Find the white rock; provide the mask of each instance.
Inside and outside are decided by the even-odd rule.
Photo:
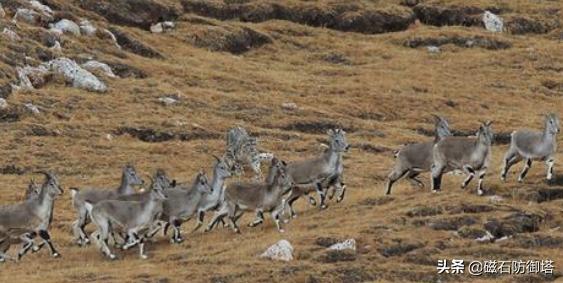
[[[165,21],[161,23],[163,28],[166,30],[172,29],[175,28],[175,23],[171,21]]]
[[[95,76],[93,74],[79,66],[76,62],[70,59],[63,57],[48,61],[50,62],[45,63],[51,71],[57,73],[62,74],[67,82],[72,83],[73,87],[79,88],[91,91],[99,92],[103,92],[107,91],[106,85]]]
[[[39,16],[39,15],[36,11],[24,8],[18,8],[13,18],[13,22],[22,21],[32,25],[37,23]]]
[[[265,258],[271,259],[272,260],[289,261],[293,260],[293,250],[294,250],[291,244],[286,240],[280,240],[275,244],[269,247],[265,252],[260,255],[260,257]]]
[[[482,237],[476,239],[477,242],[489,242],[493,240],[494,240],[495,237],[488,231],[486,231],[486,234]]]
[[[38,12],[46,16],[51,17],[53,16],[53,12],[51,8],[48,6],[43,4],[38,1],[34,0],[29,1],[29,2],[32,8],[33,9]]]
[[[296,103],[289,102],[287,103],[282,103],[282,108],[286,110],[296,110],[298,107]]]
[[[25,103],[24,106],[29,111],[33,114],[40,114],[40,112],[39,108],[31,103]]]
[[[162,97],[161,97],[158,99],[163,105],[168,106],[169,106],[178,102],[178,100],[174,98],[166,96]]]
[[[489,11],[485,11],[485,12],[482,19],[486,29],[489,31],[494,32],[502,32],[503,28],[503,20],[498,16],[494,14]]]
[[[116,78],[117,77],[113,72],[110,66],[104,63],[98,61],[92,60],[90,60],[83,64],[82,63],[82,67],[87,70],[91,72],[95,72],[98,71],[102,72],[105,76],[112,78]]]
[[[0,109],[4,109],[8,108],[8,104],[6,100],[4,98],[0,98]]]
[[[80,28],[76,23],[70,20],[66,19],[61,19],[61,20],[53,25],[50,25],[50,30],[55,31],[55,32],[59,31],[62,33],[70,33],[76,36],[80,36],[81,35]]]
[[[113,135],[108,133],[105,138],[107,138],[105,139],[109,141],[113,140]]]
[[[12,41],[17,41],[21,40],[20,36],[15,32],[13,31],[8,28],[4,28],[2,35]]]
[[[153,33],[161,33],[165,30],[163,28],[162,23],[158,23],[150,26],[150,31]]]
[[[79,22],[80,31],[83,35],[90,36],[94,35],[95,34],[97,29],[87,20],[83,20]]]
[[[355,251],[356,249],[356,243],[355,239],[348,239],[346,240],[332,245],[327,249],[332,250],[341,250],[350,249]]]
[[[29,66],[21,67],[16,67],[16,71],[19,81],[18,90],[33,90],[34,88],[33,83],[32,85],[32,80],[37,82],[44,79],[48,73],[48,69],[44,66],[41,65],[36,67]]]
[[[433,54],[437,54],[441,52],[440,48],[437,46],[427,46],[427,50],[428,52]]]

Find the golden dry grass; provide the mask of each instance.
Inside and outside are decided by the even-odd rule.
[[[63,257],[51,260],[46,250],[27,256],[19,263],[0,264],[0,282],[235,282],[315,282],[408,281],[437,281],[436,266],[409,262],[407,254],[385,258],[378,250],[398,241],[422,244],[419,253],[426,254],[434,261],[441,258],[486,259],[553,259],[560,277],[563,257],[562,247],[519,248],[515,238],[504,242],[482,244],[455,236],[451,231],[436,231],[425,226],[417,227],[405,213],[415,206],[458,206],[462,204],[486,204],[494,207],[494,211],[470,215],[477,217],[479,229],[488,218],[502,218],[513,210],[533,212],[546,217],[538,233],[561,237],[562,199],[537,204],[521,198],[519,194],[546,187],[543,166],[536,162],[524,184],[515,183],[516,165],[506,185],[498,180],[500,161],[507,146],[495,146],[493,163],[486,180],[486,186],[506,199],[500,204],[493,204],[473,190],[461,191],[458,187],[461,177],[445,176],[444,192],[437,194],[413,189],[404,181],[397,184],[389,202],[383,197],[383,182],[393,162],[391,151],[404,143],[430,139],[417,133],[416,128],[432,129],[431,113],[445,115],[454,129],[475,130],[481,120],[493,120],[495,132],[509,132],[519,127],[540,128],[546,111],[563,113],[562,85],[563,49],[560,42],[549,35],[518,36],[490,34],[480,28],[413,26],[407,31],[377,35],[349,33],[273,20],[261,23],[220,23],[249,27],[272,37],[274,42],[239,55],[193,47],[185,37],[195,24],[192,14],[180,17],[175,30],[164,34],[154,34],[134,28],[122,28],[162,53],[166,59],[150,59],[114,49],[110,43],[101,39],[65,37],[65,56],[73,57],[85,53],[92,54],[100,60],[119,61],[142,69],[150,76],[145,79],[105,79],[109,86],[108,94],[97,94],[66,87],[59,80],[38,90],[9,96],[8,103],[14,107],[30,101],[42,108],[40,115],[24,115],[20,121],[2,124],[0,165],[12,164],[28,170],[49,169],[55,171],[64,187],[117,186],[121,167],[130,161],[146,176],[159,167],[181,181],[191,180],[199,168],[211,169],[214,154],[220,154],[224,146],[223,139],[147,143],[126,135],[105,138],[121,126],[144,127],[177,132],[189,132],[195,128],[221,134],[234,125],[241,125],[260,136],[261,148],[274,152],[284,160],[294,160],[317,154],[324,135],[282,130],[291,123],[327,121],[352,128],[347,137],[354,147],[345,157],[345,176],[349,194],[341,204],[329,203],[329,210],[320,211],[301,200],[297,202],[298,218],[287,225],[286,234],[278,234],[269,218],[261,228],[243,227],[241,236],[226,229],[190,235],[182,245],[171,245],[159,235],[148,247],[150,260],[137,260],[136,251],[120,252],[120,261],[108,262],[94,247],[78,248],[71,241],[70,227],[74,217],[68,192],[56,202],[52,236]],[[491,50],[444,45],[440,54],[429,54],[424,47],[414,49],[402,46],[404,41],[413,37],[435,37],[440,36],[483,36],[512,43],[512,47],[504,50]],[[322,263],[326,250],[314,243],[318,237],[355,238],[360,245],[355,260],[348,262]],[[0,199],[2,204],[14,203],[21,198],[30,175],[0,175]],[[263,261],[256,256],[279,239],[287,239],[295,246],[296,260],[286,263]],[[507,276],[484,278],[441,276],[442,281],[512,281],[520,278]],[[36,125],[61,132],[56,136],[32,136],[29,130]],[[156,100],[166,94],[180,94],[179,104],[164,107]],[[334,64],[324,59],[334,54],[347,60],[349,64]],[[546,2],[533,5],[527,0],[521,12],[542,8]],[[361,149],[361,143],[383,148],[383,152],[375,153]],[[295,111],[282,110],[283,102],[295,102],[300,108]],[[479,1],[482,5],[500,3],[521,7],[513,1]],[[546,89],[546,81],[559,82],[559,89]],[[190,222],[183,226],[186,234],[194,223]],[[246,224],[252,216],[244,216],[240,223]],[[560,166],[556,164],[556,172],[561,180]],[[30,28],[23,25],[21,32],[29,32]],[[7,42],[1,41],[0,46],[5,50]]]

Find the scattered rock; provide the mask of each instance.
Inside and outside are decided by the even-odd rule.
[[[33,10],[28,9],[24,8],[18,8],[13,18],[13,21],[20,21],[33,25],[37,24],[40,20],[40,15],[36,12]]]
[[[322,56],[321,57],[322,60],[333,64],[348,65],[352,65],[352,63],[350,59],[349,59],[344,55],[340,53],[331,52],[327,54],[325,54]]]
[[[20,41],[21,39],[21,38],[17,33],[6,27],[3,31],[2,34],[3,36],[12,41]]]
[[[530,214],[522,212],[517,212],[506,217],[502,219],[494,219],[490,220],[484,224],[484,228],[492,234],[496,238],[501,238],[507,236],[511,236],[518,233],[526,233],[535,232],[539,230],[539,224],[543,221],[543,217],[535,214]]]
[[[162,105],[168,106],[172,105],[178,102],[179,101],[175,98],[167,96],[163,96],[158,99],[160,103],[164,104]]]
[[[439,47],[437,46],[427,46],[427,51],[432,54],[439,54],[441,51]]]
[[[265,252],[260,255],[260,257],[265,258],[272,260],[289,261],[293,260],[293,250],[294,250],[291,244],[286,240],[280,240],[275,244],[269,247]]]
[[[76,23],[70,20],[66,19],[61,19],[61,20],[54,24],[50,24],[50,30],[57,33],[68,33],[72,34],[76,36],[80,36],[81,35],[80,28]]]
[[[298,109],[298,107],[296,103],[286,102],[287,103],[282,103],[282,107],[284,110],[293,111]]]
[[[8,108],[8,104],[6,100],[7,99],[1,98],[0,99],[0,110],[4,110]]]
[[[49,78],[49,71],[44,65],[40,65],[36,67],[26,66],[22,68],[20,67],[16,67],[16,72],[18,76],[19,82],[18,86],[19,90],[30,90],[44,86],[48,82]]]
[[[150,26],[150,31],[153,33],[161,33],[172,29],[176,27],[175,26],[174,22],[168,21],[164,21],[166,22],[160,22],[156,24]]]
[[[72,86],[78,88],[96,92],[107,92],[107,86],[95,76],[93,74],[79,66],[75,61],[64,57],[62,57],[46,63],[50,70],[56,73],[63,75],[66,81],[72,84]]]
[[[82,34],[87,36],[91,36],[95,35],[97,30],[96,27],[93,26],[90,21],[86,20],[81,20],[79,24],[80,32]]]
[[[84,69],[85,69],[91,72],[96,73],[100,73],[106,76],[111,78],[115,78],[117,77],[113,72],[110,66],[104,63],[98,61],[92,60],[90,60],[81,65]]]
[[[345,250],[349,249],[355,251],[356,249],[356,243],[355,239],[348,239],[344,241],[336,243],[327,248],[330,250],[336,250],[338,251]]]
[[[422,217],[438,215],[443,213],[443,211],[442,207],[438,206],[418,206],[409,210],[406,215],[409,217]]]
[[[261,46],[267,44],[274,42],[268,35],[250,28],[243,26],[231,25],[211,26],[193,25],[189,33],[186,38],[186,40],[195,46],[213,51],[220,51],[229,52],[235,54],[240,54]]]
[[[115,0],[103,2],[96,0],[80,0],[80,6],[85,9],[92,11],[104,17],[110,22],[114,24],[131,26],[149,30],[153,23],[165,21],[174,20],[178,17],[180,13],[174,7],[161,4],[160,1],[146,0]]]
[[[38,1],[34,0],[29,1],[29,3],[31,6],[31,8],[40,13],[48,17],[53,17],[53,13],[52,9],[48,6],[43,4]]]
[[[495,32],[502,32],[503,30],[503,20],[498,16],[494,14],[489,11],[485,11],[482,19],[485,27],[488,31]]]
[[[5,175],[23,175],[25,172],[25,170],[15,165],[11,164],[9,165],[7,165],[1,168],[0,169],[0,174]]]
[[[40,112],[39,108],[31,103],[25,103],[24,106],[29,112],[35,115],[40,114]]]
[[[146,57],[151,58],[164,58],[159,52],[152,48],[145,45],[136,39],[132,37],[128,34],[122,31],[115,28],[110,28],[110,34],[112,34],[116,40],[117,44],[122,48],[135,54]]]
[[[493,207],[489,205],[469,204],[463,203],[461,205],[455,206],[451,206],[447,208],[448,212],[452,214],[463,213],[476,213],[489,212],[494,210],[494,207]]]
[[[546,188],[540,188],[542,189],[534,190],[525,196],[525,199],[539,203],[556,200],[557,199],[563,199],[563,189],[559,188],[552,188],[554,189]]]
[[[379,253],[385,257],[398,256],[409,252],[420,248],[424,246],[422,243],[409,243],[401,241],[399,243],[393,244],[389,246],[378,249]]]
[[[109,141],[113,140],[113,135],[108,133],[109,134],[106,134],[105,138],[107,138],[105,139]]]
[[[468,226],[477,223],[477,219],[473,216],[463,215],[465,216],[454,217],[450,217],[430,220],[428,224],[429,227],[435,230],[457,230],[463,226]]]
[[[118,135],[122,135],[126,133],[134,137],[136,137],[142,141],[147,142],[162,142],[171,140],[175,138],[175,134],[170,132],[159,132],[152,129],[146,128],[142,128],[122,127],[117,130],[115,134]]]

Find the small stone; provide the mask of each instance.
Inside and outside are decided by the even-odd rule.
[[[41,113],[40,112],[39,108],[31,103],[25,103],[24,106],[28,111],[31,111],[29,112],[36,115]]]
[[[163,28],[162,23],[158,23],[150,26],[150,31],[153,33],[161,33],[165,30]]]
[[[50,26],[51,30],[57,33],[70,33],[76,36],[80,36],[81,35],[80,28],[76,23],[70,20],[66,19],[61,19],[61,20],[53,25],[51,23]]]
[[[106,134],[105,138],[107,138],[105,139],[109,141],[113,140],[113,135],[108,133],[109,134]]]
[[[355,239],[347,239],[347,240],[332,245],[327,249],[332,250],[344,250],[348,249],[356,251],[356,243]]]
[[[111,78],[115,78],[117,77],[113,72],[110,66],[104,63],[98,61],[92,60],[90,60],[83,64],[82,63],[82,67],[87,70],[91,72],[96,72],[98,71],[102,73],[106,76]]]
[[[107,86],[100,80],[94,75],[80,66],[73,60],[63,57],[55,59],[43,64],[51,71],[63,75],[66,81],[73,84],[71,86],[78,88],[96,92],[107,92]]]
[[[290,102],[288,103],[282,103],[282,108],[286,110],[292,111],[298,109],[298,107],[296,103],[292,103]]]
[[[6,100],[4,98],[0,98],[0,109],[3,109],[1,110],[8,108],[8,104]]]
[[[502,32],[503,28],[503,20],[498,16],[494,14],[489,11],[484,12],[482,20],[487,30],[493,32]]]
[[[172,105],[178,102],[178,100],[174,98],[166,96],[162,97],[161,97],[158,99],[163,105],[168,106]]]
[[[289,261],[293,260],[293,250],[294,250],[291,244],[286,240],[280,240],[275,244],[269,247],[265,252],[260,255],[260,257],[265,258],[271,259],[272,260]]]
[[[437,46],[427,46],[427,50],[428,52],[433,54],[437,54],[441,52],[440,48]]]
[[[80,20],[79,26],[81,34],[88,36],[90,36],[95,35],[97,28],[92,25],[90,21],[86,20],[82,20],[81,22]]]
[[[35,11],[39,12],[44,15],[48,17],[52,17],[53,16],[53,12],[51,8],[48,6],[43,4],[36,0],[31,0],[29,2],[31,6]]]
[[[2,35],[12,41],[20,41],[21,39],[19,35],[15,32],[11,30],[8,28],[4,28]]]

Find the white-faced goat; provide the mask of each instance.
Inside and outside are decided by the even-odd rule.
[[[203,223],[205,212],[213,210],[218,210],[220,206],[224,199],[224,185],[226,179],[232,176],[234,168],[227,163],[224,158],[220,158],[216,156],[212,156],[217,160],[214,167],[213,176],[211,184],[212,192],[211,194],[205,194],[200,201],[197,206],[197,223],[193,231],[195,231],[201,227]]]
[[[328,130],[329,140],[329,148],[322,154],[316,158],[299,161],[290,162],[287,167],[287,171],[295,184],[292,189],[286,203],[289,207],[291,217],[296,217],[296,213],[293,209],[292,204],[300,197],[316,190],[320,198],[320,205],[321,209],[326,208],[325,200],[326,190],[331,183],[337,182],[342,174],[342,161],[341,154],[349,149],[350,145],[347,142],[344,129]],[[342,199],[345,192],[344,185],[337,199]]]
[[[198,213],[198,204],[208,195],[213,193],[213,188],[209,185],[207,175],[203,172],[199,172],[196,177],[190,189],[180,187],[167,190],[168,199],[164,203],[164,209],[160,219],[166,223],[164,230],[165,234],[168,227],[173,226],[174,234],[171,240],[172,243],[179,243],[183,241],[180,231],[180,227],[182,223],[187,221],[193,217]]]
[[[526,163],[518,178],[518,182],[522,182],[526,175],[534,160],[545,161],[547,168],[547,180],[551,181],[553,177],[553,169],[555,161],[555,155],[557,148],[557,143],[556,139],[557,135],[560,131],[559,119],[556,115],[552,113],[546,116],[544,129],[543,132],[527,130],[522,130],[516,131],[511,134],[511,143],[509,148],[504,157],[503,167],[501,173],[501,180],[505,181],[509,169],[515,164],[524,159]]]
[[[135,193],[133,186],[143,184],[143,180],[138,175],[132,165],[128,165],[123,168],[120,186],[116,189],[91,189],[79,190],[76,188],[71,188],[72,202],[77,214],[77,220],[73,224],[73,234],[78,245],[88,244],[90,241],[84,230],[85,226],[89,223],[89,219],[85,205],[85,201],[88,200],[92,205],[102,200],[115,199],[121,195],[126,195]]]
[[[284,162],[274,157],[270,168],[271,177],[273,175],[271,182],[237,182],[228,185],[225,191],[225,199],[221,210],[216,214],[214,219],[210,224],[210,229],[216,224],[218,220],[226,216],[230,219],[231,225],[236,234],[240,232],[237,222],[244,212],[251,211],[255,212],[257,217],[249,226],[253,227],[264,222],[263,213],[267,212],[271,214],[272,218],[276,224],[278,231],[283,232],[281,225],[280,216],[282,215],[285,204],[283,197],[292,187],[293,183],[289,174],[287,174],[287,164]]]
[[[34,246],[33,238],[38,234],[43,241],[43,243],[49,245],[52,257],[57,257],[61,255],[53,246],[50,235],[48,231],[52,221],[54,204],[56,198],[64,192],[61,188],[55,175],[51,173],[43,172],[38,172],[45,175],[46,179],[42,185],[38,195],[33,195],[21,203],[10,205],[0,207],[0,247],[0,257],[4,258],[4,254],[10,244],[15,243],[14,239],[23,243],[22,249],[18,253],[18,260]],[[34,250],[39,250],[39,246]]]
[[[433,141],[409,144],[400,149],[395,155],[396,161],[392,170],[388,177],[385,194],[390,194],[394,183],[405,176],[414,185],[423,188],[424,184],[416,177],[421,173],[430,171],[433,161],[433,148],[435,144],[447,136],[451,136],[448,123],[444,118],[438,116],[434,116],[435,120],[435,135]]]
[[[126,234],[129,240],[123,247],[124,250],[129,248],[135,245],[139,245],[139,257],[145,260],[147,257],[144,251],[145,239],[145,235],[159,217],[163,210],[163,202],[166,198],[162,188],[158,183],[153,183],[153,186],[149,193],[149,197],[140,201],[112,200],[103,200],[93,204],[88,201],[84,201],[92,222],[96,225],[97,229],[91,236],[95,239],[103,254],[110,259],[115,259],[116,257],[109,248],[108,241],[110,235],[115,229]]]
[[[477,137],[446,137],[434,145],[433,153],[432,178],[432,192],[440,191],[442,174],[456,170],[462,170],[467,176],[461,186],[462,189],[466,187],[470,181],[474,178],[477,173],[479,178],[477,190],[478,195],[483,195],[483,182],[486,171],[489,165],[492,148],[493,134],[491,128],[491,122],[485,122],[480,127],[477,133]]]

